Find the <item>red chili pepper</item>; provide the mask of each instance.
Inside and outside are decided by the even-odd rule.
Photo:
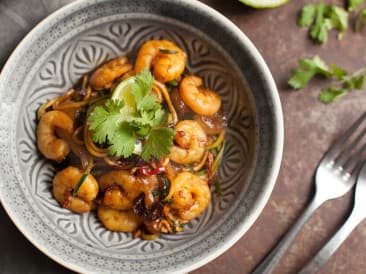
[[[164,172],[166,172],[166,168],[164,167],[160,167],[153,169],[150,168],[146,166],[144,166],[139,168],[138,167],[138,172],[143,175],[146,176],[150,176],[158,174]]]

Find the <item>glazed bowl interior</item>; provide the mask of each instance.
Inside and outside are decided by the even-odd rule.
[[[16,225],[32,243],[53,259],[67,267],[80,272],[93,272],[168,273],[189,271],[211,260],[222,253],[244,234],[260,213],[272,190],[278,171],[282,153],[283,135],[282,115],[277,91],[269,70],[253,45],[234,25],[215,11],[196,1],[154,1],[150,0],[128,1],[107,0],[91,1],[84,0],[73,3],[52,15],[33,30],[23,41],[10,58],[0,77],[0,93],[2,105],[0,133],[1,168],[2,176],[0,195],[3,206]],[[213,194],[211,204],[204,214],[187,225],[183,233],[161,236],[152,242],[133,238],[132,234],[107,231],[99,222],[94,213],[78,215],[60,207],[52,196],[51,187],[55,170],[52,164],[39,155],[36,145],[36,111],[42,103],[66,91],[81,76],[105,61],[119,55],[127,55],[132,63],[138,49],[144,41],[161,38],[172,40],[188,53],[187,70],[204,78],[205,85],[218,92],[222,96],[224,110],[228,119],[225,154],[219,172],[222,190],[222,196]]]

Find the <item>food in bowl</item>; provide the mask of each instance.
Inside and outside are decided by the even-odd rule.
[[[37,142],[39,150],[43,156],[55,162],[59,170],[53,179],[53,195],[62,207],[77,213],[84,213],[96,210],[99,219],[108,230],[122,232],[134,232],[135,236],[144,239],[153,239],[160,233],[174,233],[183,231],[183,226],[203,213],[211,202],[211,186],[220,194],[220,189],[216,173],[223,154],[226,119],[221,108],[221,97],[215,92],[203,86],[203,79],[186,71],[186,53],[172,42],[167,40],[151,40],[144,43],[138,52],[134,66],[129,63],[127,57],[122,56],[109,60],[90,73],[83,76],[75,86],[62,95],[43,104],[38,111]]]

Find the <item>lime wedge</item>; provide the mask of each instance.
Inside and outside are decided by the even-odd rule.
[[[135,81],[134,77],[129,77],[117,85],[117,86],[114,90],[111,99],[114,100],[123,100],[128,107],[132,110],[135,110],[135,101],[134,97],[132,93],[132,85]]]
[[[273,8],[278,7],[287,3],[289,1],[287,0],[238,0],[241,2],[249,6],[256,8]]]

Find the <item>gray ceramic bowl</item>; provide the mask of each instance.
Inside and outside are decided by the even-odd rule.
[[[72,3],[53,14],[41,23],[25,38],[14,52],[0,75],[1,110],[0,115],[0,166],[1,174],[0,196],[2,204],[15,224],[34,245],[57,262],[76,271],[94,273],[169,273],[190,271],[212,260],[234,244],[251,226],[262,210],[273,188],[281,161],[283,141],[283,125],[281,107],[275,84],[267,67],[259,53],[245,35],[227,19],[212,9],[197,1],[143,0],[97,0],[91,1],[83,0]],[[188,225],[184,233],[163,236],[153,241],[134,240],[131,234],[110,232],[103,228],[93,213],[78,215],[61,208],[53,198],[50,190],[54,167],[37,153],[35,138],[35,112],[41,103],[62,93],[84,73],[89,71],[102,62],[117,55],[126,54],[133,58],[142,42],[153,38],[164,38],[173,40],[188,53],[188,67],[190,71],[203,77],[206,85],[220,93],[223,99],[223,106],[228,117],[227,144],[223,162],[220,168],[223,196],[213,195],[212,204],[202,216]]]

